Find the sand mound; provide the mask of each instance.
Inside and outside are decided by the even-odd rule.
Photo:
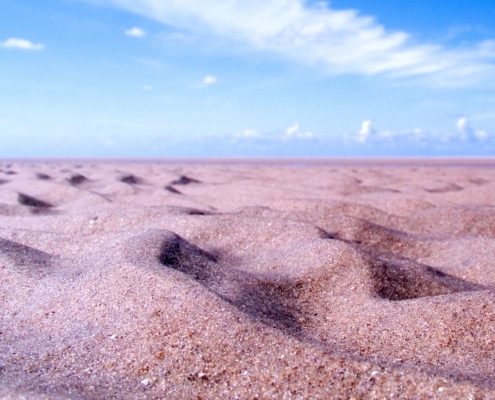
[[[0,165],[0,397],[12,399],[209,398],[495,398],[495,382],[494,239],[495,170],[489,165],[360,164],[201,162],[191,163],[21,162]]]

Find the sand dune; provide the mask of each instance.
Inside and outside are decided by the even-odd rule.
[[[295,161],[274,162],[208,161],[117,162],[101,161],[23,161],[0,162],[0,398],[17,399],[280,398],[495,398],[495,266],[495,163],[484,161],[323,162]]]

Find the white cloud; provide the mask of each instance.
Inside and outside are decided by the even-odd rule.
[[[209,75],[210,76],[206,76],[203,80],[203,84],[204,86],[208,86],[214,84],[218,82],[218,79],[216,77]]]
[[[243,139],[258,139],[262,137],[261,133],[255,129],[246,129],[242,132],[233,134],[234,138]]]
[[[234,142],[239,142],[244,141],[256,143],[262,143],[275,145],[285,143],[289,141],[296,141],[315,142],[320,141],[320,137],[314,133],[309,131],[305,132],[299,132],[299,124],[297,123],[287,129],[282,135],[280,131],[263,132],[256,129],[246,129],[242,132],[235,133],[231,136]]]
[[[417,140],[426,140],[428,137],[428,132],[420,128],[415,128],[410,134],[411,137]]]
[[[126,30],[125,33],[126,35],[134,37],[142,37],[146,36],[146,32],[143,30],[137,27],[133,27],[133,28]]]
[[[0,47],[9,49],[30,50],[42,50],[45,46],[42,44],[35,44],[28,40],[16,38],[10,38],[0,43]]]
[[[358,132],[350,136],[351,142],[368,143],[401,141],[406,142],[415,142],[419,143],[429,139],[427,138],[432,136],[420,128],[416,128],[412,130],[408,130],[404,131],[387,129],[381,130],[376,129],[372,121],[370,120],[364,120],[361,124],[361,126]]]
[[[298,132],[299,128],[299,123],[297,122],[295,122],[294,125],[293,125],[286,129],[286,137],[290,137],[295,135]]]
[[[320,139],[318,135],[310,131],[306,131],[308,132],[301,133],[297,135],[297,138],[300,139],[314,141],[316,141]]]
[[[482,140],[487,139],[489,135],[486,131],[480,130],[479,130],[475,132],[475,135],[478,140]]]
[[[489,136],[487,132],[482,130],[474,130],[471,126],[469,121],[467,117],[462,117],[457,120],[456,125],[457,129],[461,135],[461,140],[484,140]]]
[[[373,126],[373,124],[371,120],[366,120],[361,123],[361,127],[359,131],[357,133],[356,140],[363,143],[367,141],[372,135],[376,133],[376,131]]]
[[[441,85],[466,85],[484,81],[495,75],[495,41],[486,41],[467,47],[447,48],[440,45],[416,43],[406,32],[388,30],[371,16],[360,15],[356,10],[335,10],[322,1],[311,4],[304,0],[171,0],[167,1],[147,0],[103,0],[109,3],[156,20],[203,35],[209,33],[237,40],[263,50],[269,50],[306,63],[322,65],[331,73],[355,73],[369,75],[384,73],[396,77],[429,77],[431,82]]]
[[[462,135],[466,135],[466,136],[470,134],[472,130],[470,126],[469,125],[468,119],[466,117],[462,117],[458,119],[456,125],[458,130]]]
[[[368,120],[363,121],[358,132],[346,136],[344,141],[348,143],[379,143],[384,144],[386,143],[404,146],[414,145],[423,145],[445,143],[475,143],[480,141],[489,140],[492,136],[486,131],[473,129],[467,117],[460,117],[456,122],[457,132],[443,133],[426,131],[420,128],[416,128],[411,130],[392,130],[388,129],[380,130],[376,129],[372,121]]]
[[[292,139],[313,140],[318,140],[319,138],[317,135],[312,132],[299,132],[299,122],[295,122],[294,124],[289,127],[285,130],[285,133],[282,138],[284,141]]]

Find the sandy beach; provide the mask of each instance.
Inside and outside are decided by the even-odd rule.
[[[410,399],[495,398],[495,160],[316,160],[222,160],[134,160],[0,160],[0,398],[7,399]]]

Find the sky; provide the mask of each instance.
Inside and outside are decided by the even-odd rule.
[[[366,157],[495,156],[495,2],[491,0],[455,0],[437,2],[422,0],[337,0],[331,1],[267,0],[0,0],[0,157]]]

